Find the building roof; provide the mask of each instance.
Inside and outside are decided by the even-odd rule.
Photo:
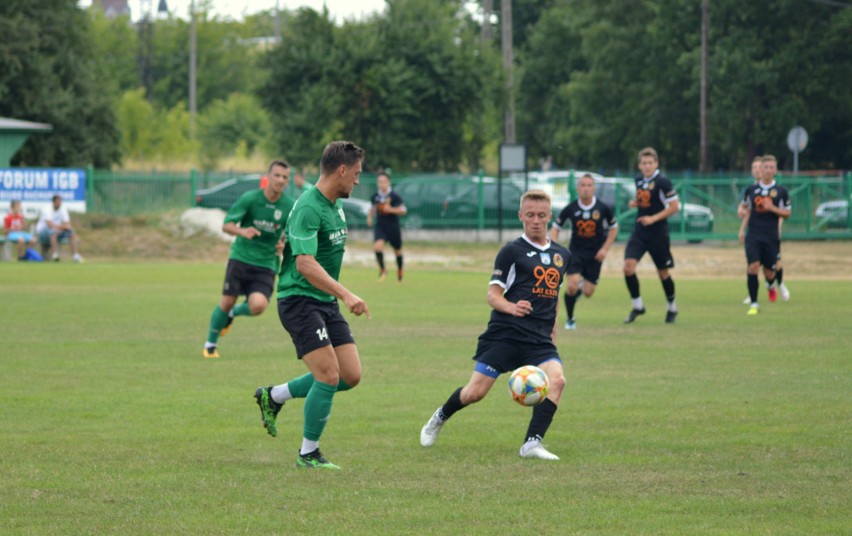
[[[0,131],[53,131],[53,126],[49,124],[33,122],[9,118],[0,117]]]

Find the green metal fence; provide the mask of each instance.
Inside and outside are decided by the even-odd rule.
[[[403,219],[404,226],[410,229],[495,229],[501,218],[504,229],[519,229],[516,210],[519,194],[525,183],[516,179],[502,179],[503,211],[498,210],[496,202],[498,183],[496,179],[471,175],[397,175],[392,182],[409,207],[409,215]],[[132,215],[158,212],[195,206],[197,191],[238,175],[233,173],[202,174],[194,172],[116,172],[90,169],[88,174],[87,197],[89,212],[116,215]],[[669,174],[681,199],[681,211],[669,220],[673,240],[736,240],[740,224],[736,214],[743,190],[752,182],[752,178],[729,174],[706,176]],[[849,207],[852,196],[852,172],[806,177],[780,176],[778,182],[789,190],[793,209],[792,216],[784,223],[784,239],[807,239],[852,238],[852,212]],[[632,180],[607,178],[598,183],[599,197],[614,206],[620,229],[620,238],[626,238],[633,226],[635,211],[626,205],[633,195]],[[375,190],[375,175],[364,174],[352,197],[368,200]],[[573,177],[547,185],[554,192],[569,192],[574,196]],[[540,186],[531,180],[528,187]],[[563,207],[553,206],[556,213]]]

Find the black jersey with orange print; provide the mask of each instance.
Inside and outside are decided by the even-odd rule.
[[[500,333],[506,337],[515,340],[519,335],[525,337],[531,342],[550,342],[559,303],[559,289],[564,275],[570,263],[571,253],[558,243],[550,241],[546,247],[534,243],[523,236],[503,246],[497,256],[489,284],[503,286],[505,299],[516,304],[520,300],[528,300],[532,306],[532,313],[524,317],[518,317],[492,310],[488,331]]]
[[[606,241],[609,230],[617,224],[610,207],[594,197],[590,206],[583,206],[578,199],[570,203],[561,211],[554,223],[554,228],[564,228],[567,222],[571,222],[572,235],[569,246],[569,251],[581,253],[596,253]]]
[[[670,180],[658,170],[653,176],[647,179],[641,175],[635,177],[636,191],[637,217],[654,215],[664,210],[668,204],[677,199],[677,194]],[[637,225],[635,229],[648,232],[661,231],[668,232],[668,223],[666,218],[649,226]]]
[[[790,209],[788,190],[774,181],[768,185],[756,183],[748,187],[744,192],[743,204],[751,210],[748,225],[748,233],[757,237],[778,239],[778,226],[779,216],[767,210],[767,205],[771,204],[783,209]]]

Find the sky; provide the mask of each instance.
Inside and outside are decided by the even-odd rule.
[[[302,7],[309,7],[317,11],[321,10],[325,3],[332,17],[339,22],[349,19],[360,19],[383,10],[385,5],[385,0],[278,0],[279,9],[293,10]],[[244,14],[252,14],[260,11],[274,8],[277,0],[212,0],[214,14],[238,20],[242,18]],[[189,12],[190,0],[166,0],[169,10],[181,18],[187,18]],[[141,11],[141,0],[129,0],[133,20],[138,19]],[[84,7],[92,4],[91,0],[80,0],[78,4]],[[152,9],[156,10],[160,0],[151,0]]]

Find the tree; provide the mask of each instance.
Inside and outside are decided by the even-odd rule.
[[[199,118],[199,138],[201,142],[201,160],[206,169],[212,169],[220,157],[234,155],[240,147],[249,154],[261,149],[265,151],[272,145],[269,140],[270,132],[270,123],[267,113],[256,98],[250,95],[236,93],[229,96],[227,100],[214,101]]]
[[[50,134],[31,136],[13,159],[15,165],[79,166],[90,164],[107,167],[119,160],[119,137],[111,94],[99,86],[97,65],[90,30],[90,20],[73,0],[6,0],[0,4],[0,32],[4,36],[0,43],[0,115],[52,124],[54,128]]]
[[[197,73],[197,105],[200,112],[215,100],[226,100],[231,93],[252,93],[262,81],[262,73],[256,65],[262,54],[262,46],[245,39],[244,29],[241,23],[210,16],[207,11],[201,9],[196,11]],[[186,102],[188,94],[189,58],[189,23],[181,19],[172,18],[156,21],[154,25],[154,56],[153,60],[154,80],[153,101],[160,106],[170,108],[180,101]]]

